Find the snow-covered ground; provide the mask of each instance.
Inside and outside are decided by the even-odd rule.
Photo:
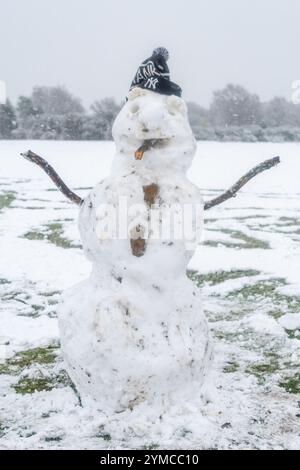
[[[154,423],[150,432],[145,430],[142,417],[133,413],[131,419],[111,419],[81,407],[78,397],[64,370],[60,355],[56,311],[61,291],[88,276],[91,267],[81,251],[76,221],[78,208],[67,201],[41,170],[20,157],[19,153],[30,148],[50,161],[70,187],[83,197],[96,182],[108,174],[115,145],[109,142],[0,142],[0,448],[149,448],[300,449],[300,231],[300,144],[279,144],[199,143],[197,154],[189,177],[202,188],[206,200],[229,186],[240,176],[257,163],[272,156],[281,155],[282,164],[257,177],[234,199],[206,213],[205,242],[198,249],[189,267],[189,276],[201,287],[204,308],[214,337],[215,351],[213,374],[216,389],[211,398],[198,413],[187,411],[186,415],[179,417],[176,411]]]

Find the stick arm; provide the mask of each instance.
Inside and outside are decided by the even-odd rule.
[[[233,197],[235,197],[238,191],[253,178],[257,175],[279,164],[280,162],[280,157],[277,156],[271,159],[266,160],[253,168],[243,176],[232,186],[226,191],[212,200],[205,202],[204,206],[204,210],[207,210],[220,204]]]
[[[36,164],[42,168],[51,179],[60,191],[72,202],[80,206],[84,200],[80,197],[68,188],[68,187],[54,169],[46,160],[41,157],[30,150],[21,154],[24,158]]]

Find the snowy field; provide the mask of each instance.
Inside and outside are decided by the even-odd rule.
[[[144,431],[141,417],[132,416],[132,426],[122,427],[122,416],[116,421],[82,408],[77,395],[66,373],[60,355],[56,311],[62,290],[88,277],[90,267],[81,250],[76,221],[78,208],[67,201],[40,169],[19,157],[19,153],[30,148],[48,159],[71,188],[84,197],[95,183],[108,174],[114,150],[113,143],[0,141],[0,354],[0,449],[47,448],[78,448],[99,449],[106,448],[291,449],[300,449],[300,169],[300,144],[261,144],[199,143],[197,154],[189,177],[202,188],[205,200],[211,198],[230,185],[247,170],[264,159],[280,155],[283,161],[279,166],[257,177],[234,199],[206,213],[205,242],[198,249],[189,267],[189,275],[201,289],[204,307],[214,338],[215,353],[213,375],[216,388],[211,400],[198,412],[197,419],[164,417],[159,423],[154,423],[151,438]]]

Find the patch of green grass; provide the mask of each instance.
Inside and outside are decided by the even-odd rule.
[[[8,359],[2,364],[0,364],[0,374],[5,374],[14,375],[18,374],[24,370],[24,369],[36,364],[45,365],[51,364],[55,362],[57,355],[57,347],[51,346],[45,348],[40,347],[23,351]]]
[[[271,316],[276,320],[278,319],[285,314],[281,309],[270,309],[272,310],[268,310],[267,314]]]
[[[298,227],[298,225],[290,223],[290,224],[277,223],[273,222],[274,223],[262,224],[258,224],[254,227],[250,225],[247,226],[251,229],[253,229],[271,233],[277,233],[286,235],[298,235],[300,234],[300,230]],[[290,230],[286,230],[287,227],[291,228]]]
[[[52,389],[57,388],[63,386],[70,386],[70,381],[69,377],[65,371],[61,371],[59,374],[52,376],[40,376],[35,378],[27,377],[23,377],[19,379],[17,383],[12,386],[18,394],[31,394],[35,392],[47,391],[51,391]]]
[[[285,330],[287,334],[290,339],[300,339],[300,333],[299,329],[295,330]]]
[[[24,238],[28,239],[29,240],[42,240],[46,239],[46,237],[45,233],[36,231],[29,231],[28,233],[27,231],[25,235],[24,233]]]
[[[5,432],[8,428],[8,426],[7,426],[2,422],[0,420],[0,438],[4,436],[5,434]]]
[[[46,208],[46,206],[26,206],[18,205],[14,205],[13,209],[30,210],[45,210]],[[21,199],[17,199],[20,201],[21,201]]]
[[[31,306],[34,312],[37,313],[42,310],[44,309],[44,307],[40,305],[35,304],[31,304]]]
[[[18,435],[21,437],[29,438],[37,434],[35,431],[27,431],[23,432],[22,429],[19,433],[18,431]]]
[[[243,211],[252,210],[259,211],[263,211],[266,209],[262,207],[248,206],[250,207],[245,207],[241,208],[237,207],[223,207],[222,210],[231,211]]]
[[[261,230],[273,233],[280,233],[286,235],[300,235],[300,221],[299,217],[285,216],[281,216],[274,221],[273,219],[268,223],[259,223],[255,226],[248,224],[247,226],[251,229]],[[291,231],[286,229],[291,228]]]
[[[7,302],[13,301],[23,304],[26,308],[19,310],[17,314],[19,316],[23,316],[35,318],[39,316],[48,306],[53,306],[57,304],[59,300],[58,296],[60,293],[59,291],[47,292],[40,292],[39,296],[45,297],[39,299],[40,303],[32,303],[32,299],[31,295],[26,295],[21,291],[16,291],[7,289],[5,293],[2,295],[1,300]],[[48,310],[47,315],[51,314]]]
[[[280,370],[280,366],[276,355],[273,356],[269,356],[269,362],[268,362],[257,364],[250,365],[246,370],[246,373],[254,375],[258,379],[258,383],[260,384],[264,384],[265,382],[266,376],[277,372]]]
[[[192,431],[189,429],[185,427],[184,427],[180,429],[179,432],[180,437],[184,438],[187,437],[187,436],[192,434]]]
[[[288,393],[299,394],[300,392],[300,373],[298,373],[291,377],[287,378],[279,382],[279,386],[285,389]]]
[[[203,243],[204,246],[206,246],[210,247],[215,248],[219,247],[219,245],[226,246],[232,248],[232,244],[226,244],[226,242],[217,241],[209,240],[205,240]]]
[[[248,269],[250,270],[242,270],[220,271],[203,274],[200,274],[196,271],[191,270],[187,272],[188,277],[199,287],[206,283],[213,286],[219,284],[228,280],[259,275],[260,273],[259,271]]]
[[[277,355],[273,352],[282,349],[282,338],[272,338],[272,342],[268,341],[268,340],[264,334],[259,335],[258,333],[254,331],[250,328],[246,328],[235,330],[233,325],[230,330],[218,329],[216,328],[212,330],[214,337],[218,339],[227,343],[231,343],[238,344],[239,347],[248,351],[256,352],[259,354],[264,353],[266,363],[273,362],[279,362]]]
[[[278,219],[282,222],[284,222],[284,226],[300,226],[300,219],[297,217],[290,217],[282,216]]]
[[[107,432],[105,430],[104,424],[99,427],[99,430],[95,437],[100,438],[106,441],[111,441],[111,435]]]
[[[22,296],[24,297],[23,292],[19,291],[9,291],[2,296],[2,300],[7,301],[13,300],[26,304],[28,303],[24,300],[20,298],[17,297]]]
[[[234,342],[239,341],[240,343],[240,336],[241,336],[240,332],[229,332],[221,330],[214,330],[212,335],[218,339],[223,340],[230,342]]]
[[[49,391],[53,389],[54,388],[54,384],[50,380],[49,382],[49,378],[21,378],[13,387],[18,394],[31,394],[37,391],[39,392],[42,391]]]
[[[63,436],[48,436],[44,438],[44,441],[47,442],[60,442],[63,438]]]
[[[159,444],[157,443],[149,443],[151,444],[146,444],[141,447],[142,450],[152,450],[159,449]]]
[[[73,244],[70,240],[64,237],[63,236],[63,228],[61,223],[54,223],[46,225],[47,231],[47,239],[52,243],[59,247],[64,248],[76,248],[80,246],[78,245]]]
[[[74,188],[74,190],[91,190],[94,188],[92,187],[78,187]]]
[[[242,216],[234,217],[234,220],[244,221],[250,219],[263,219],[269,217],[266,215],[261,215],[258,214],[254,215]]]
[[[253,284],[248,284],[239,289],[235,289],[227,294],[227,298],[241,297],[245,300],[252,299],[256,297],[267,297],[274,296],[278,287],[286,285],[285,279],[281,278],[271,278],[273,279],[262,280],[257,282]]]
[[[251,308],[247,305],[240,303],[235,304],[231,306],[221,300],[223,298],[219,295],[214,294],[215,297],[218,297],[218,302],[221,309],[219,310],[214,309],[213,311],[208,310],[204,310],[205,315],[209,318],[209,322],[213,323],[221,321],[234,321],[239,320],[249,314]],[[210,294],[209,297],[213,297],[213,294]]]
[[[261,240],[247,235],[241,231],[237,230],[225,229],[207,229],[207,231],[214,231],[230,235],[231,238],[240,241],[238,242],[234,242],[219,240],[208,240],[204,242],[204,246],[205,245],[213,247],[218,247],[220,244],[229,248],[244,249],[270,249],[270,245],[267,241]]]
[[[58,295],[62,294],[61,293],[61,291],[49,291],[45,292],[40,292],[40,296],[41,295],[45,297],[50,297]]]
[[[298,313],[300,310],[300,297],[298,296],[291,296],[278,293],[275,293],[275,302],[281,302],[286,304],[288,312],[291,313]]]
[[[0,210],[2,210],[4,208],[8,208],[16,198],[16,193],[11,191],[8,191],[1,194],[0,195]]]
[[[52,223],[44,225],[41,230],[33,230],[28,232],[23,235],[23,237],[29,240],[46,240],[55,245],[59,247],[67,249],[68,248],[78,248],[81,246],[75,244],[67,238],[63,236],[64,232],[62,223],[58,222],[54,222],[56,223]]]
[[[223,372],[226,373],[232,373],[236,372],[239,368],[239,364],[235,362],[228,362],[223,369]]]
[[[41,292],[40,295],[47,299],[46,300],[46,301],[49,306],[54,306],[58,304],[60,298],[61,292],[62,291],[52,291],[50,292]],[[56,313],[54,310],[51,314]],[[50,313],[51,312],[48,312],[48,316]]]
[[[253,284],[248,284],[239,289],[233,290],[226,295],[227,299],[240,298],[245,301],[251,301],[255,300],[259,301],[263,299],[270,299],[272,307],[267,313],[277,319],[284,314],[288,312],[291,313],[296,313],[300,311],[300,296],[291,296],[283,294],[277,291],[278,287],[286,286],[286,280],[282,278],[271,278],[269,279],[259,281]]]
[[[24,207],[18,207],[18,208],[30,210],[45,210],[45,206],[28,206]]]
[[[266,374],[271,374],[279,370],[279,364],[278,362],[274,360],[275,361],[271,361],[268,363],[264,363],[252,365],[245,371],[259,377]]]

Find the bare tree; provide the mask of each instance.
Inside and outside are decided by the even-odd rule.
[[[214,92],[214,97],[211,106],[211,113],[213,124],[221,126],[242,126],[256,124],[261,121],[261,104],[258,96],[250,93],[245,89],[238,85],[229,84],[223,89]]]

